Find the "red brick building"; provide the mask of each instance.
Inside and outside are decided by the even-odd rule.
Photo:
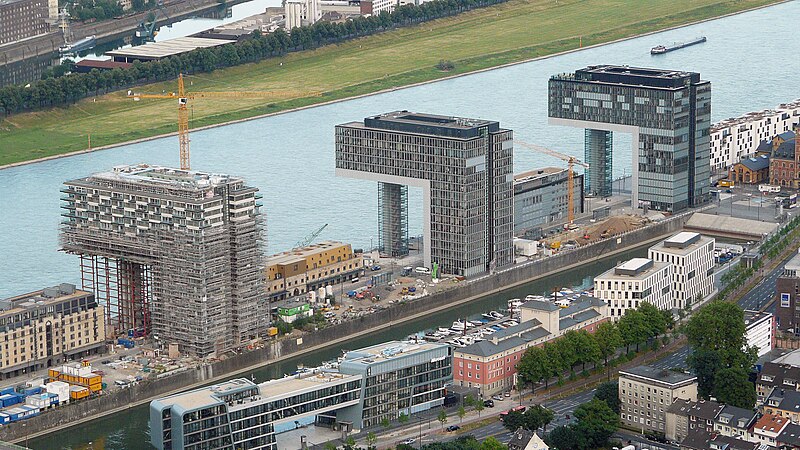
[[[489,339],[475,343],[466,347],[455,349],[453,367],[455,385],[478,388],[480,393],[484,397],[513,388],[516,384],[516,366],[524,353],[530,347],[542,345],[546,342],[556,338],[571,330],[584,330],[594,332],[599,324],[608,320],[607,306],[604,301],[593,297],[582,296],[566,308],[561,308],[550,302],[537,300],[528,302],[521,306],[521,324],[493,333]]]
[[[790,187],[795,189],[800,188],[800,147],[796,138],[796,133],[799,127],[795,125],[795,131],[787,131],[773,138],[772,143],[772,153],[770,159],[770,184],[785,187]]]

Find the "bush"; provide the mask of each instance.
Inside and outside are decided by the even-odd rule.
[[[438,70],[448,72],[454,69],[455,67],[454,63],[452,61],[448,60],[441,60],[437,63],[436,67]]]

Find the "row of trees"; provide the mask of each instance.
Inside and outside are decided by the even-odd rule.
[[[461,436],[449,442],[436,442],[424,445],[420,448],[427,450],[504,450],[508,448],[494,437],[490,437],[481,442],[471,435]],[[417,447],[406,444],[401,444],[396,447],[397,450],[416,450]]]
[[[799,216],[792,219],[775,234],[765,241],[761,246],[759,250],[761,255],[771,258],[777,257],[780,253],[786,249],[787,239],[790,239],[794,237],[792,232],[800,225],[800,216]]]
[[[517,365],[518,377],[521,387],[534,385],[544,380],[546,388],[550,379],[556,377],[561,381],[564,373],[568,371],[574,375],[576,366],[580,365],[585,372],[586,363],[596,365],[602,362],[609,369],[610,360],[621,347],[625,346],[627,353],[633,345],[638,353],[640,345],[650,341],[657,342],[656,337],[664,333],[673,326],[672,315],[667,311],[661,311],[648,302],[643,302],[637,309],[628,311],[618,322],[605,322],[599,325],[595,333],[591,334],[584,330],[567,332],[561,337],[540,347],[528,348]]]
[[[553,411],[540,405],[536,405],[527,409],[524,413],[515,411],[510,411],[503,419],[503,426],[513,432],[521,428],[531,431],[535,431],[541,428],[546,431],[546,427],[554,419],[554,415]]]
[[[698,378],[698,396],[707,399],[713,396],[722,403],[748,409],[754,406],[756,399],[755,386],[749,380],[748,376],[757,358],[756,348],[747,346],[743,311],[737,304],[723,301],[714,301],[700,309],[686,324],[685,331],[692,353],[686,361]]]
[[[507,0],[435,0],[418,5],[410,4],[397,7],[392,13],[383,12],[369,17],[358,17],[341,23],[321,22],[293,29],[290,34],[281,29],[267,35],[255,31],[249,38],[237,43],[211,48],[200,49],[156,61],[142,63],[138,62],[126,69],[118,68],[110,71],[68,74],[57,78],[49,78],[24,86],[7,86],[0,89],[0,111],[7,116],[14,113],[48,107],[69,105],[89,95],[96,95],[143,83],[175,79],[179,73],[201,73],[284,55],[289,52],[304,50],[381,32],[395,27],[406,26],[447,16],[480,7],[501,3]]]

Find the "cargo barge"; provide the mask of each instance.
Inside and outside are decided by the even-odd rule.
[[[706,42],[707,38],[703,36],[687,42],[678,43],[674,43],[668,46],[660,45],[651,48],[651,55],[655,55],[662,54],[672,51],[684,48],[690,46]]]

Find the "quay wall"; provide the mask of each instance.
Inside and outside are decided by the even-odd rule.
[[[354,337],[368,334],[464,303],[471,302],[492,294],[556,273],[571,269],[657,240],[681,230],[691,213],[672,217],[659,223],[608,238],[593,244],[562,252],[550,257],[517,266],[461,284],[454,288],[423,297],[414,301],[397,304],[378,313],[368,315],[300,336],[294,335],[271,341],[263,348],[250,351],[210,364],[190,369],[156,380],[145,380],[137,384],[94,398],[64,406],[24,421],[26,427],[16,422],[0,428],[0,441],[17,442],[30,438],[140,405],[159,397],[240,375],[247,376],[247,372],[269,363],[334,345],[342,345]]]

